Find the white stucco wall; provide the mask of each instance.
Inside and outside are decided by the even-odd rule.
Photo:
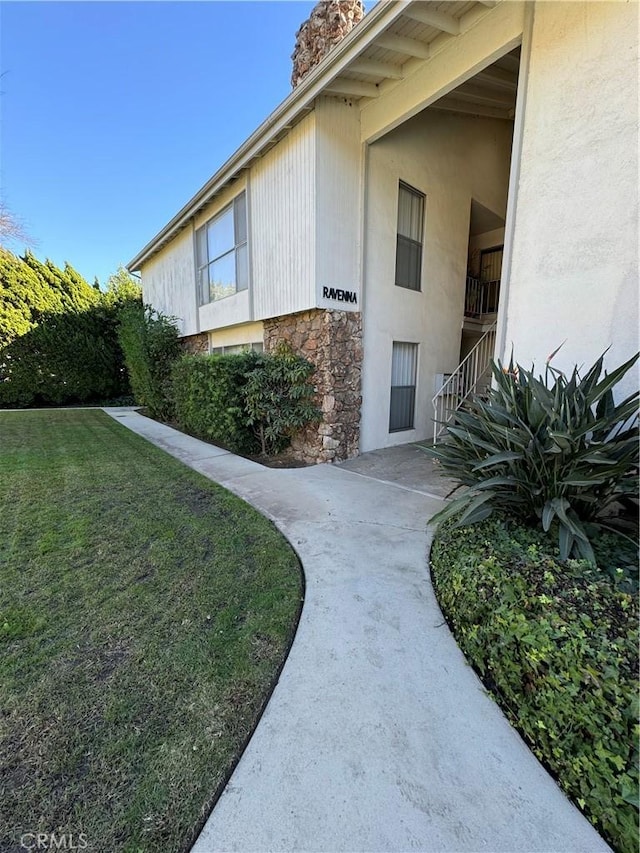
[[[363,408],[361,435],[361,451],[428,438],[433,433],[431,399],[434,393],[435,374],[452,371],[458,364],[464,303],[471,202],[473,198],[500,216],[505,216],[512,126],[508,121],[470,118],[428,109],[369,147],[367,175],[367,202],[365,227]],[[398,183],[400,179],[426,194],[426,214],[421,293],[395,286],[395,269]],[[389,434],[392,341],[419,343],[419,358],[415,429]]]
[[[611,368],[638,350],[638,4],[634,2],[589,2],[537,2],[534,14],[513,241],[513,251],[507,303],[503,299],[506,325],[503,352],[508,357],[512,344],[517,360],[543,368],[546,357],[566,339],[553,364],[565,370],[577,363],[588,364],[611,345],[606,361]],[[637,386],[637,374],[626,382],[627,393]]]
[[[163,313],[178,318],[178,326],[182,335],[189,335],[198,332],[198,319],[195,284],[195,264],[193,248],[193,236],[191,228],[187,227],[181,232],[163,249],[142,267],[141,275],[144,301]]]

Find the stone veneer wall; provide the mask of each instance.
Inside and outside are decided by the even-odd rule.
[[[209,336],[207,332],[184,337],[181,340],[182,347],[186,353],[197,355],[198,354],[209,354]]]
[[[304,462],[315,463],[345,460],[358,455],[361,403],[362,321],[360,312],[314,309],[264,321],[264,345],[267,352],[272,351],[280,340],[288,341],[295,352],[305,357],[317,367],[313,379],[317,391],[317,402],[323,414],[322,422],[309,427],[294,437],[291,447],[294,456]]]
[[[308,20],[302,24],[296,34],[296,44],[292,55],[293,65],[291,80],[294,89],[307,73],[314,68],[335,45],[339,43],[364,16],[364,8],[362,0],[320,0],[313,9]]]

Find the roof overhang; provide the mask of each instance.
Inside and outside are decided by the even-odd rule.
[[[440,36],[452,38],[461,32],[460,18],[476,7],[483,12],[496,5],[495,0],[473,0],[444,3],[440,0],[380,0],[361,22],[310,71],[292,92],[171,220],[126,266],[131,271],[137,271],[153,255],[169,242],[226,186],[289,132],[313,107],[315,99],[324,94],[339,95],[357,100],[377,97],[381,84],[402,78],[401,65],[368,58],[364,54],[380,48],[411,61],[428,59],[430,52],[429,40]],[[427,37],[419,38],[397,34],[395,24],[401,20],[411,29],[411,24]],[[457,15],[448,13],[451,8],[456,8]]]

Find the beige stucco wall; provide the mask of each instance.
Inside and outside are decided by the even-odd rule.
[[[516,208],[508,302],[503,301],[506,324],[503,353],[508,356],[513,343],[516,358],[524,364],[536,363],[540,368],[554,348],[566,341],[553,363],[565,370],[577,363],[589,364],[610,345],[607,363],[612,367],[638,350],[638,4],[634,2],[590,2],[537,2],[535,7]],[[627,381],[627,391],[637,384],[637,375]]]
[[[250,343],[262,343],[264,337],[263,322],[253,322],[227,328],[211,332],[210,341],[212,347],[229,346],[240,345]]]
[[[472,197],[499,216],[505,216],[512,124],[506,121],[466,117],[428,109],[369,147],[367,175],[367,201],[365,227],[363,407],[362,412],[361,451],[430,437],[433,433],[431,399],[435,391],[435,374],[452,371],[457,365],[460,347]],[[395,286],[395,268],[398,184],[400,179],[426,194],[426,215],[421,293]],[[419,343],[419,356],[415,430],[389,434],[389,423],[392,341]]]
[[[198,312],[196,300],[195,277],[195,263],[193,245],[193,235],[191,227],[187,227],[174,238],[168,245],[155,255],[142,267],[141,274],[144,301],[167,315],[176,317],[181,335],[190,335],[198,332]]]

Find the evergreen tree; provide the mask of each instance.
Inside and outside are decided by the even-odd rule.
[[[109,279],[108,290],[104,293],[92,286],[67,262],[62,270],[49,260],[41,262],[29,251],[21,258],[0,247],[0,406],[22,406],[86,402],[122,396],[129,392],[129,384],[118,339],[119,317],[124,306],[133,303],[141,304],[141,288],[122,267]]]
[[[107,278],[105,300],[108,305],[116,304],[123,305],[129,301],[142,302],[142,290],[139,281],[132,276],[124,267],[120,266],[115,273]]]
[[[6,249],[0,248],[0,348],[5,346],[17,337],[24,334],[34,327],[39,317],[47,313],[58,312],[64,308],[60,293],[54,289],[28,264]]]

